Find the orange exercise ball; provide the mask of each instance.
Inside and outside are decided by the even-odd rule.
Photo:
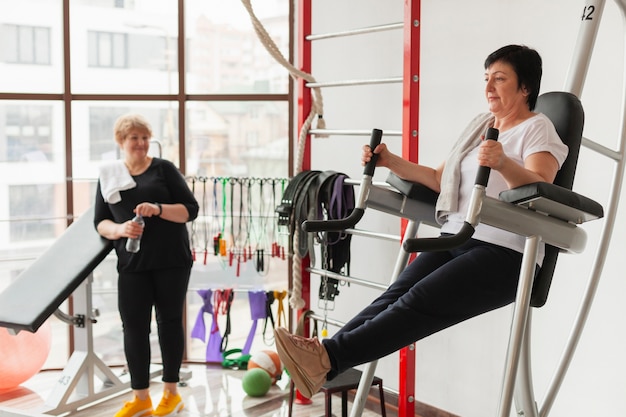
[[[10,334],[7,328],[0,327],[0,390],[7,390],[18,386],[29,379],[40,371],[50,353],[52,336],[50,324],[46,322],[34,333],[26,331],[21,331],[16,335]]]

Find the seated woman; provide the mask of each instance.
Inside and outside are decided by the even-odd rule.
[[[351,367],[376,360],[430,335],[460,322],[511,303],[515,297],[524,244],[524,237],[483,224],[478,224],[472,238],[460,247],[445,251],[421,253],[386,291],[353,318],[332,337],[321,341],[292,335],[284,328],[276,328],[277,352],[299,391],[309,398],[317,392],[325,382]],[[445,162],[435,169],[410,162],[392,153],[382,143],[372,150],[366,144],[362,157],[363,165],[378,154],[377,166],[387,167],[401,178],[422,184],[440,193],[436,209],[437,219],[442,225],[442,234],[456,234],[464,222],[478,166],[490,167],[492,171],[486,192],[495,198],[501,191],[534,182],[552,182],[569,152],[549,119],[542,114],[533,112],[539,92],[542,73],[542,59],[536,51],[525,46],[509,45],[490,53],[485,62],[485,93],[489,112],[478,115],[465,129]],[[488,126],[499,129],[499,141],[483,140]],[[541,247],[538,262],[543,261],[543,247]]]

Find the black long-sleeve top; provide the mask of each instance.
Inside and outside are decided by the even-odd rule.
[[[115,204],[107,204],[102,196],[100,180],[98,182],[95,203],[94,225],[96,226],[105,219],[109,219],[117,223],[122,223],[134,217],[133,209],[141,202],[157,202],[163,204],[182,204],[186,207],[189,214],[188,221],[193,221],[197,217],[199,209],[198,203],[182,175],[175,165],[169,161],[154,157],[146,172],[132,177],[137,185],[132,189],[120,192],[121,201]],[[126,251],[125,246],[127,239],[123,238],[113,241],[118,260],[117,268],[119,272],[123,271],[132,272],[178,267],[191,266],[192,258],[187,227],[185,223],[177,223],[165,220],[157,216],[144,218],[145,226],[141,241],[141,248],[139,252],[133,254]]]

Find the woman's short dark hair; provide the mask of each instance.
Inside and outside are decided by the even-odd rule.
[[[542,74],[542,60],[537,51],[528,47],[521,45],[509,45],[501,48],[490,54],[485,61],[484,66],[486,70],[494,63],[499,61],[507,63],[512,66],[517,75],[519,88],[526,88],[529,94],[527,101],[530,110],[534,110],[539,92]]]

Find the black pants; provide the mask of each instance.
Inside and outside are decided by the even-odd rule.
[[[172,268],[172,269],[148,271],[133,273],[120,273],[118,280],[118,306],[123,326],[124,340],[124,349],[131,379],[131,389],[144,389],[149,387],[151,355],[150,334],[153,306],[155,311],[163,368],[162,381],[167,382],[178,382],[180,369],[184,353],[185,337],[183,323],[183,308],[190,276],[190,268]]]
[[[332,368],[327,376],[329,380],[348,368],[382,358],[414,342],[460,322],[511,303],[515,298],[522,257],[522,253],[476,240],[471,240],[459,248],[450,251],[421,253],[400,275],[396,281],[379,297],[344,326],[331,338],[322,341],[330,356]]]

